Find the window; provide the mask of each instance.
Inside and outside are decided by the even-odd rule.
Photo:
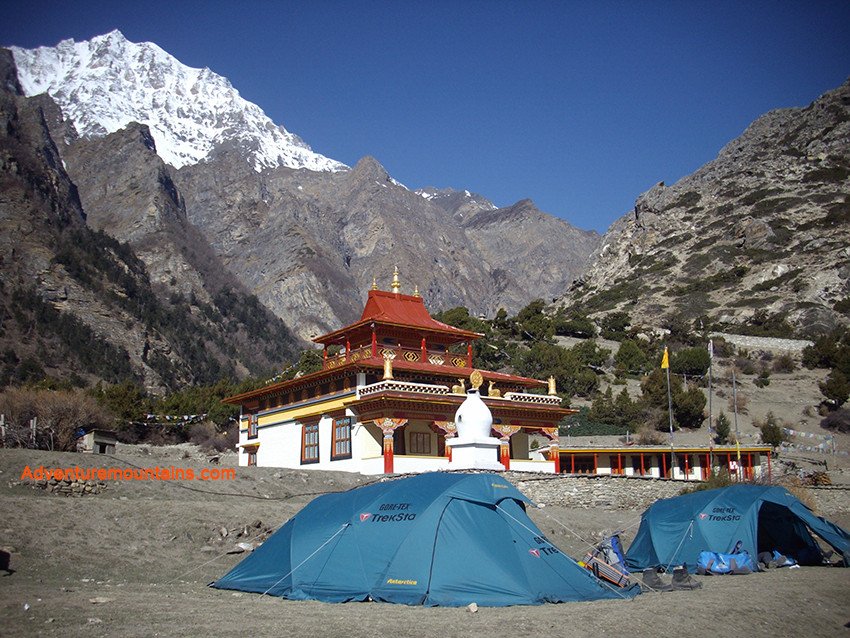
[[[409,432],[410,453],[416,455],[431,455],[431,437],[430,433],[424,432]]]
[[[335,418],[333,424],[332,460],[345,459],[349,459],[352,457],[351,436],[351,417]]]
[[[258,415],[249,415],[248,436],[249,439],[256,438],[258,437]]]
[[[318,422],[310,424],[304,424],[303,428],[302,449],[302,464],[319,463],[319,429]]]
[[[248,458],[247,465],[250,466],[257,466],[257,452],[255,448],[247,451]]]

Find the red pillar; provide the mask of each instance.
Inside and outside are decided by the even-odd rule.
[[[620,475],[624,475],[623,462],[622,456],[619,452],[618,455],[618,467],[619,473]]]
[[[472,368],[472,347],[471,343],[467,343],[467,367]]]
[[[345,345],[346,351],[346,358],[347,360],[349,356],[350,358],[350,350],[351,350],[350,346],[350,342],[347,336],[346,339]]]
[[[662,454],[661,456],[662,460],[662,477],[664,478],[668,477],[667,476],[666,455]]]
[[[371,355],[373,358],[377,357],[377,340],[375,327],[373,324],[372,329],[371,351]]]
[[[323,362],[325,362],[327,361],[328,355],[327,345],[326,344],[323,348]]]
[[[575,454],[573,453],[574,454],[570,454],[571,464],[571,474],[575,474],[575,462],[574,464],[575,458]]]
[[[421,340],[421,354],[422,362],[427,363],[427,355],[426,340],[424,336]]]
[[[641,476],[645,476],[644,456],[644,455],[641,451],[640,456],[640,468]]]
[[[393,453],[394,449],[393,436],[391,432],[389,435],[385,434],[383,441],[384,472],[386,474],[392,474],[394,471],[394,460]]]
[[[689,480],[689,473],[690,475],[689,466],[689,456],[687,453],[684,455],[685,467],[685,480]]]
[[[510,448],[509,441],[502,438],[500,446],[500,461],[506,471],[510,469]]]
[[[560,454],[559,446],[554,444],[550,446],[551,454],[553,455],[554,465],[554,469],[556,474],[560,474],[561,471]]]
[[[597,455],[598,454],[594,453],[594,475],[598,474],[598,462]]]

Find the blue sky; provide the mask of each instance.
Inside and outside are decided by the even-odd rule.
[[[4,2],[6,19],[0,25],[0,45],[54,46],[61,38],[83,40],[118,28],[132,41],[153,41],[187,65],[209,68],[229,78],[240,93],[321,153],[351,165],[364,155],[376,156],[393,177],[412,188],[431,186],[475,190],[502,207],[524,198],[582,228],[602,230],[632,208],[636,197],[660,180],[670,184],[704,164],[760,114],[775,108],[805,105],[850,77],[850,2],[743,2],[507,1],[350,2],[311,0],[306,2],[146,0]]]

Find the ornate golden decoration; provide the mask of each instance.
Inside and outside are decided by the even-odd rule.
[[[554,377],[550,376],[547,381],[548,383],[548,395],[556,395],[556,381]]]
[[[393,379],[393,375],[392,362],[395,357],[395,353],[390,350],[390,353],[384,352],[384,364],[383,379],[386,380]]]
[[[488,392],[488,396],[493,397],[501,397],[502,395],[501,391],[495,388],[495,382],[491,380],[487,382],[489,383]]]
[[[445,360],[442,356],[435,354],[431,354],[428,358],[429,362],[434,365],[443,365]]]
[[[419,292],[418,285],[415,285],[414,291],[413,294],[414,297],[419,297],[421,296]]]
[[[484,381],[482,373],[478,370],[474,370],[469,377],[471,386],[474,390],[479,390]]]
[[[394,269],[393,278],[391,285],[393,292],[397,294],[399,293],[400,288],[399,273],[397,265]]]
[[[452,386],[452,393],[457,394],[466,394],[465,379],[459,379],[459,385]]]
[[[404,425],[407,424],[408,420],[399,418],[383,418],[374,420],[375,425],[381,429],[385,437],[391,437],[395,429]]]
[[[376,277],[373,277],[373,281],[371,286],[371,290],[378,290],[378,286],[377,284]]]
[[[501,434],[501,438],[505,439],[509,439],[512,435],[521,430],[521,426],[515,426],[503,424],[495,424],[491,427]]]
[[[435,427],[443,432],[447,438],[452,437],[457,435],[457,431],[455,423],[452,421],[434,421]]]
[[[466,367],[466,359],[462,357],[453,357],[451,360],[453,366],[455,367],[459,367],[461,368]]]

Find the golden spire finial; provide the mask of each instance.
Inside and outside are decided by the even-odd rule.
[[[377,284],[376,277],[373,277],[373,281],[371,286],[371,290],[378,290],[378,286]]]
[[[419,297],[421,296],[418,289],[418,285],[415,285],[413,296],[415,297]]]
[[[395,266],[393,276],[393,278],[391,286],[394,293],[398,294],[400,289],[399,274],[398,268],[399,267]]]

